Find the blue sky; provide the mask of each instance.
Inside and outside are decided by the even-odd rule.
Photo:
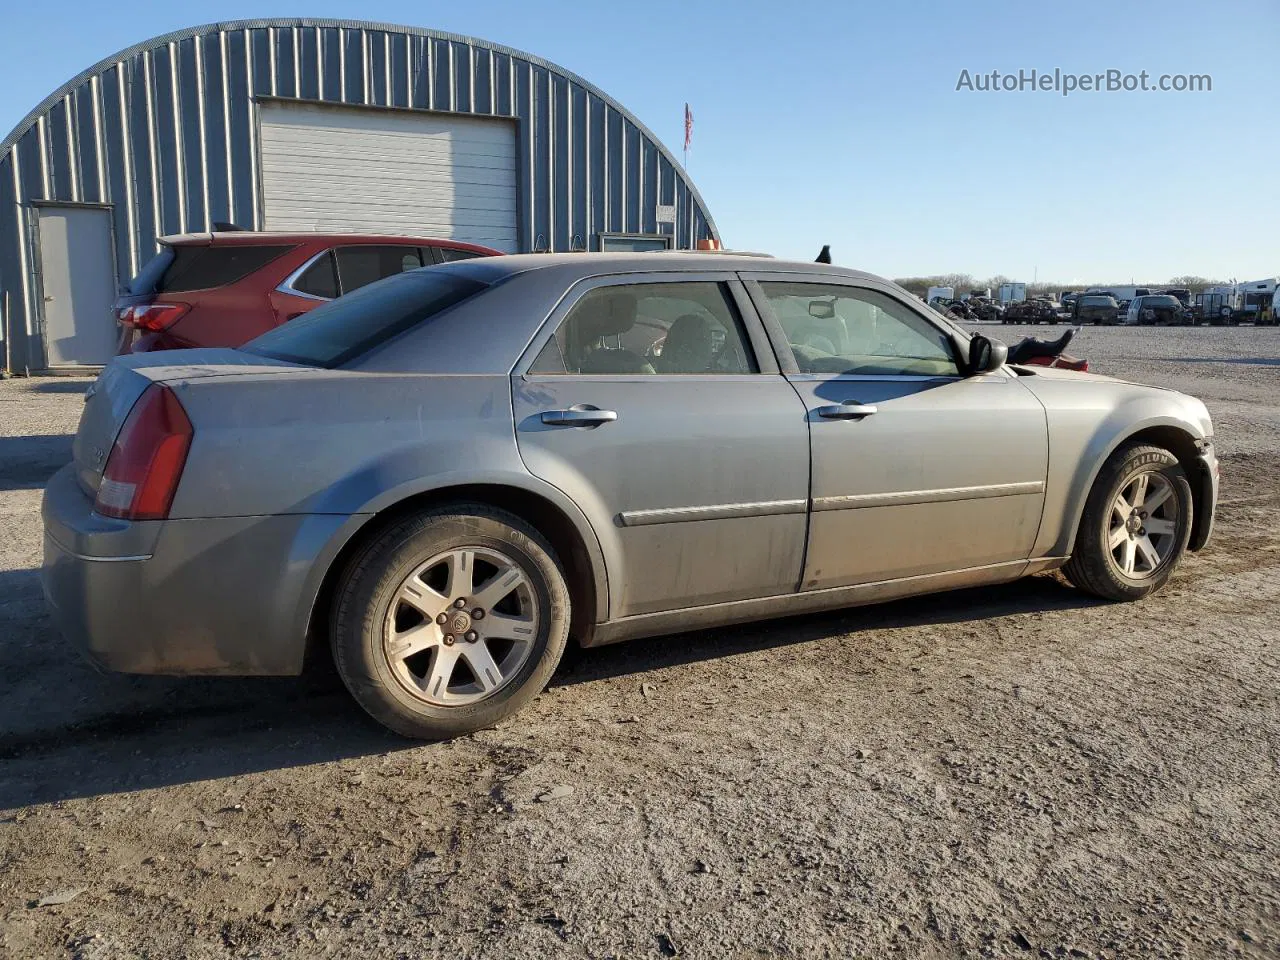
[[[268,16],[332,16],[404,23],[477,36],[531,52],[579,73],[622,102],[678,154],[684,101],[691,102],[696,122],[689,169],[729,246],[807,258],[829,242],[839,263],[893,276],[951,272],[1073,282],[1163,281],[1182,273],[1250,280],[1280,273],[1280,8],[1278,0],[1018,2],[788,3],[716,0],[628,3],[484,2],[437,4],[396,0],[309,0],[304,4],[257,0],[8,2],[0,16],[0,131],[5,132],[55,87],[102,57],[154,35],[208,21]],[[1212,93],[957,93],[959,73],[1016,72],[1020,69],[1211,74]]]

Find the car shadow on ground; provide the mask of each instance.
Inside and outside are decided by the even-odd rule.
[[[33,392],[49,394],[82,394],[86,392],[91,382],[80,378],[66,380],[46,378],[31,388]]]
[[[1102,603],[1051,576],[1036,576],[1001,585],[952,591],[866,606],[652,638],[575,652],[552,680],[552,686],[589,682],[643,671],[732,656],[865,631],[961,623],[1009,615],[1090,607]]]
[[[0,677],[12,678],[0,687],[0,809],[229,777],[422,747],[381,729],[356,706],[328,663],[320,663],[301,678],[257,679],[130,677],[101,674],[67,648],[44,614],[35,570],[0,572],[0,597],[16,598],[0,604],[0,630],[7,634],[18,619],[28,623],[29,642],[0,643]],[[649,639],[576,653],[563,664],[551,685],[566,686],[876,629],[958,623],[1004,615],[1069,609],[1097,603],[1053,578],[1041,576],[998,587],[965,590],[880,605]],[[23,697],[15,687],[19,683],[36,692]]]
[[[30,435],[14,437],[0,437],[0,491],[39,488],[62,466],[72,459],[72,436],[68,434],[53,434],[49,435]]]

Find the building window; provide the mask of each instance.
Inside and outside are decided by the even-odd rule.
[[[672,245],[672,239],[671,235],[655,234],[600,233],[599,238],[601,252],[644,252],[670,249]]]

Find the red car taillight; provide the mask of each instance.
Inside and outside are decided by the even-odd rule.
[[[186,304],[174,304],[154,303],[154,304],[134,306],[122,308],[117,313],[118,319],[122,324],[156,332],[163,331],[173,324],[191,308]]]
[[[146,390],[130,412],[110,452],[98,490],[94,510],[102,515],[132,520],[154,520],[166,518],[183,469],[193,435],[193,428],[177,397],[170,389],[159,384],[154,384]]]

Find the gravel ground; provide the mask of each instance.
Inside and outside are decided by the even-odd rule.
[[[38,586],[40,485],[68,455],[85,380],[0,381],[0,957],[496,957],[1196,957],[1280,955],[1280,488],[1280,329],[1086,329],[1073,347],[1096,371],[1182,389],[1204,398],[1216,420],[1224,473],[1218,531],[1209,550],[1188,560],[1163,594],[1133,606],[1097,604],[1052,575],[891,605],[632,643],[575,657],[531,708],[499,728],[443,745],[409,745],[368,722],[329,674],[295,680],[179,680],[100,676],[65,649],[44,614]]]

